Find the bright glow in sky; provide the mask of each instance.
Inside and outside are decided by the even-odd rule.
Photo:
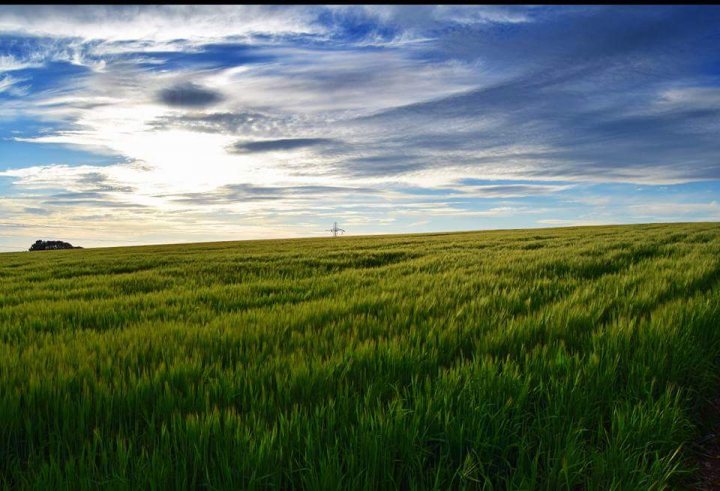
[[[392,233],[665,221],[718,221],[720,211],[720,11],[712,7],[548,7],[418,6],[414,7],[150,6],[0,6],[0,251],[22,250],[38,239],[66,240],[85,247],[118,245],[324,235],[335,220],[351,234]]]

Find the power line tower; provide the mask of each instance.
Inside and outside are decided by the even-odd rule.
[[[333,233],[333,237],[337,237],[339,232],[340,235],[345,232],[345,230],[338,227],[337,222],[334,222],[332,229],[327,230]]]

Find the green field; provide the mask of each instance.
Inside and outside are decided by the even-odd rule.
[[[617,226],[415,235],[234,242],[0,254],[0,487],[50,489],[465,489],[660,489],[691,485],[696,475],[692,446],[709,422],[700,416],[707,400],[717,396],[720,361],[720,226],[714,223]]]

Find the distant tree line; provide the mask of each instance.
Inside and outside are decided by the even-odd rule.
[[[29,249],[29,251],[49,250],[70,249],[80,249],[83,247],[76,247],[67,242],[59,241],[51,241],[37,240]]]

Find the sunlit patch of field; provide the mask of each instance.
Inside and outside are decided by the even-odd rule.
[[[144,489],[451,489],[661,489],[689,482],[694,467],[689,445],[700,432],[698,413],[707,399],[717,396],[720,356],[720,225],[707,223],[619,226],[420,235],[237,242],[0,254],[0,487],[51,489],[139,488]]]

